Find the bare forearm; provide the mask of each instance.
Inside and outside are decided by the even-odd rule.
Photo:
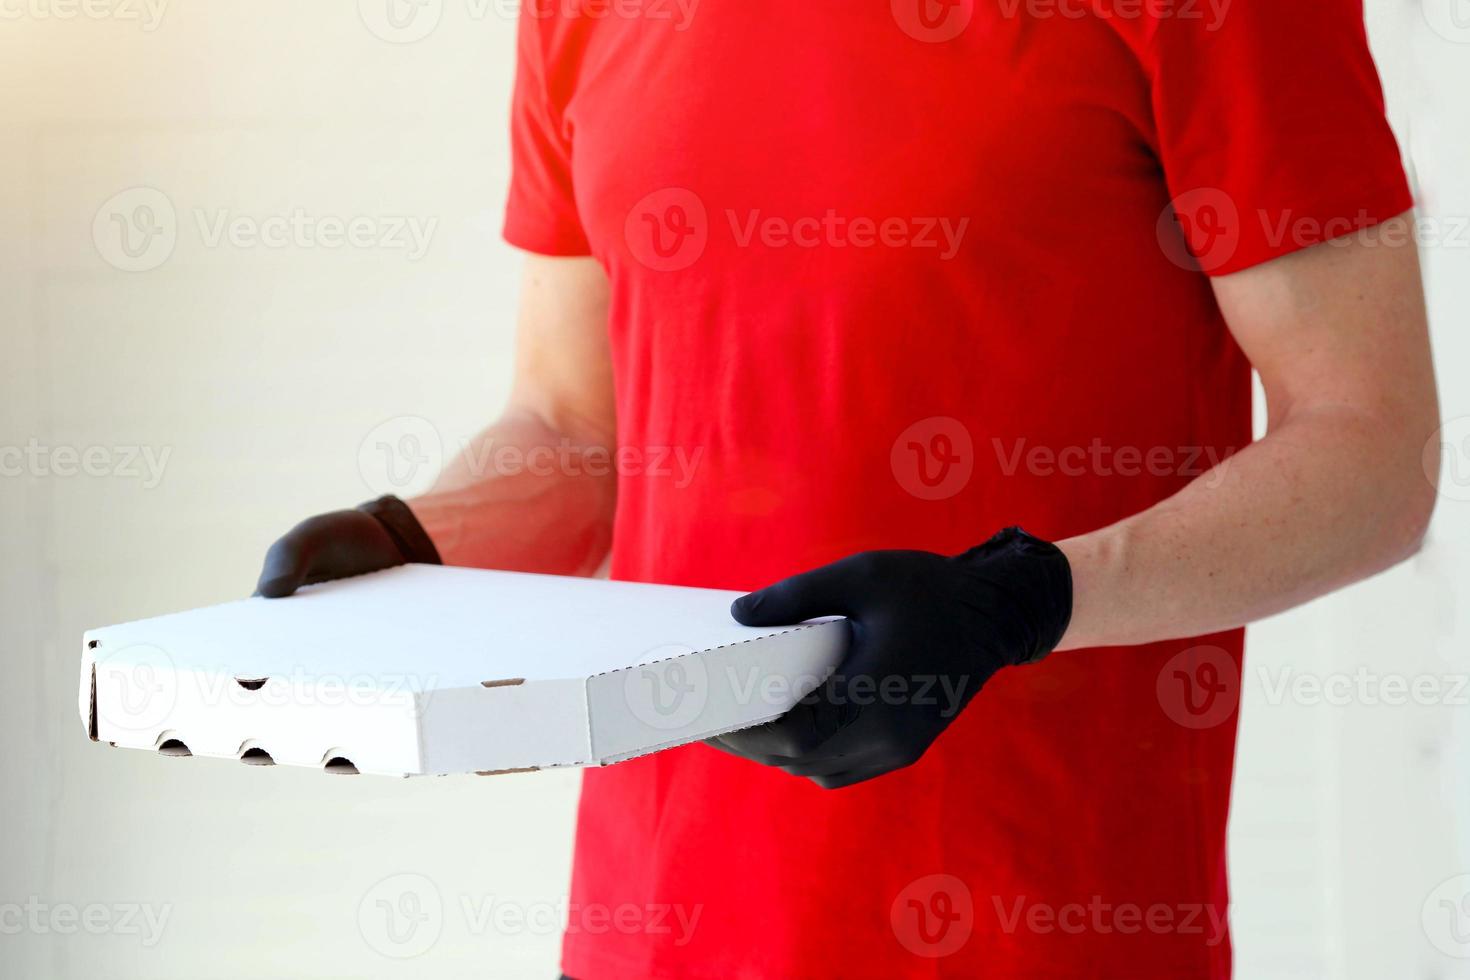
[[[1211,282],[1232,333],[1259,373],[1272,416],[1268,435],[1150,509],[1102,530],[1059,543],[1074,567],[1074,613],[1064,648],[1131,644],[1200,635],[1244,625],[1357,581],[1403,560],[1418,547],[1434,506],[1437,445],[1426,449],[1438,425],[1438,405],[1410,214]]]
[[[1140,643],[1230,629],[1287,609],[1380,571],[1410,555],[1418,546],[1436,494],[1420,463],[1423,438],[1384,430],[1380,420],[1347,409],[1304,412],[1158,505],[1118,524],[1059,543],[1073,565],[1076,606],[1062,649]]]
[[[408,502],[447,564],[570,575],[589,575],[597,569],[609,547],[616,488],[609,447],[559,431],[533,412],[512,412],[479,434],[449,466],[429,493]]]

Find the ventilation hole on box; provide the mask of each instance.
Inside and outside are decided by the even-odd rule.
[[[249,691],[257,691],[261,689],[266,682],[268,678],[246,678],[236,677],[234,681],[242,688]]]
[[[98,645],[98,640],[94,639],[89,641],[87,645],[88,649],[95,649]]]
[[[513,678],[511,679],[488,680],[480,682],[484,688],[492,688],[523,685],[525,682],[525,678]]]
[[[342,756],[334,756],[325,763],[324,771],[333,774],[358,774],[359,770],[350,760]]]
[[[160,744],[157,751],[160,755],[174,757],[190,757],[192,753],[184,742],[178,739],[168,739]]]
[[[273,757],[265,750],[261,748],[249,748],[242,753],[239,757],[240,761],[248,765],[269,766],[275,765]]]

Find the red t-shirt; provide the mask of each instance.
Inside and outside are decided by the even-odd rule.
[[[1053,540],[1108,525],[1164,499],[1251,438],[1249,366],[1227,332],[1206,275],[1230,273],[1406,210],[1411,204],[1355,0],[894,0],[890,3],[631,0],[531,0],[521,20],[507,240],[534,253],[595,256],[611,277],[610,330],[622,459],[611,574],[626,579],[746,590],[862,549],[911,548],[957,553],[1011,523]],[[585,774],[563,970],[577,978],[1191,978],[1229,975],[1225,841],[1242,634],[1061,655],[998,675],[914,767],[837,792],[696,744]]]

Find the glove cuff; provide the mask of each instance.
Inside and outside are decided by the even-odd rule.
[[[1015,663],[1026,664],[1040,661],[1060,643],[1069,625],[1073,607],[1073,585],[1070,564],[1064,552],[1055,545],[1029,534],[1019,527],[1011,526],[1001,530],[985,542],[954,558],[980,575],[994,569],[993,583],[1011,597],[1026,634],[1020,648],[1027,652]]]
[[[399,498],[393,495],[384,495],[378,499],[362,504],[356,509],[376,519],[394,541],[408,563],[442,564],[442,560],[433,542],[409,507]]]

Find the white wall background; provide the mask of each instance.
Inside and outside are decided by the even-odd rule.
[[[512,7],[484,0],[445,0],[437,27],[413,44],[386,43],[380,4],[256,2],[5,0],[0,18],[0,447],[103,447],[108,475],[67,475],[63,456],[34,474],[0,477],[0,776],[0,975],[33,978],[554,976],[557,934],[542,913],[564,898],[576,786],[575,774],[419,781],[332,779],[308,771],[166,761],[85,741],[74,708],[79,638],[84,628],[248,593],[265,544],[297,518],[367,497],[358,450],[377,425],[402,414],[432,418],[448,439],[474,431],[497,407],[507,389],[515,260],[496,236],[508,161],[503,128],[511,76]],[[1470,892],[1455,876],[1470,871],[1470,712],[1462,705],[1315,704],[1270,693],[1282,677],[1344,673],[1449,678],[1470,673],[1470,341],[1463,330],[1470,307],[1470,126],[1460,97],[1470,82],[1470,9],[1463,0],[1425,0],[1429,7],[1372,0],[1372,26],[1397,125],[1417,171],[1425,217],[1454,221],[1425,253],[1447,417],[1461,448],[1427,550],[1407,568],[1252,630],[1232,844],[1240,977],[1470,977],[1457,937],[1470,938],[1470,914],[1440,906]],[[392,234],[394,217],[434,224],[428,249],[210,243],[217,219],[296,214],[304,221],[366,217],[370,235]],[[160,259],[94,244],[94,220],[144,203],[178,229],[171,255],[148,272],[116,268]],[[383,933],[377,900],[419,895],[429,923],[407,944]],[[167,455],[160,482],[125,465],[129,446]],[[500,904],[532,915],[526,926],[493,914]],[[167,915],[158,937],[145,915]],[[88,913],[96,934],[67,918]]]

